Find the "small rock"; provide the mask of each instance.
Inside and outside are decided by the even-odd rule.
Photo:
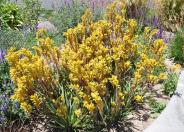
[[[162,32],[162,37],[165,41],[166,43],[170,43],[171,40],[175,37],[174,33],[165,31]]]
[[[56,33],[57,31],[56,27],[50,22],[48,21],[42,21],[38,23],[37,28],[40,29],[44,28],[45,29],[49,32],[52,33]]]

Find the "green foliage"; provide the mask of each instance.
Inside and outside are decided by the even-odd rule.
[[[59,42],[64,42],[64,38],[63,33],[67,31],[67,29],[68,29],[77,25],[80,21],[81,17],[84,13],[87,8],[87,6],[86,5],[82,5],[80,2],[76,1],[75,1],[69,5],[62,6],[58,11],[54,11],[52,14],[52,15],[49,19],[56,27],[58,30],[58,32],[54,38],[55,38],[56,42],[61,41]]]
[[[86,131],[92,129],[93,126],[92,121],[90,117],[87,113],[87,111],[81,111],[82,113],[83,114],[79,117],[76,116],[75,111],[77,110],[77,106],[73,99],[72,100],[73,96],[67,87],[65,87],[61,84],[59,88],[60,89],[58,93],[59,93],[64,97],[63,100],[64,101],[66,105],[63,107],[67,107],[63,109],[67,111],[67,113],[64,118],[62,117],[61,119],[61,115],[55,113],[59,112],[58,111],[55,106],[55,105],[51,99],[45,100],[46,108],[47,109],[50,111],[50,114],[47,114],[50,119],[51,119],[48,126],[54,131],[68,131],[66,132],[75,131],[84,130]]]
[[[7,0],[0,0],[0,5],[7,2]]]
[[[168,78],[164,81],[163,85],[162,89],[163,87],[163,92],[166,94],[170,96],[172,96],[174,92],[176,89],[178,79],[178,75],[175,73],[170,73],[169,75],[168,73]]]
[[[4,49],[8,49],[13,46],[14,47],[18,48],[18,49],[22,47],[31,48],[34,43],[36,42],[35,35],[34,33],[28,33],[26,34],[22,32],[24,31],[10,30],[8,31],[0,31],[0,48]]]
[[[184,62],[184,27],[181,31],[177,32],[175,39],[172,41],[170,48],[171,57],[174,57],[174,60],[178,63],[183,64]]]
[[[166,104],[159,102],[158,102],[155,100],[151,100],[149,104],[149,105],[151,108],[151,112],[154,113],[160,113],[165,109],[166,105]]]
[[[17,29],[21,27],[22,25],[22,20],[21,11],[20,9],[16,4],[12,3],[4,3],[0,5],[0,28],[4,30],[9,29]]]
[[[97,21],[103,19],[103,17],[105,10],[98,8],[96,8],[94,12],[94,21]]]
[[[22,45],[21,43],[23,42],[23,38],[22,34],[18,31],[14,30],[11,30],[7,31],[1,31],[0,34],[0,41],[1,39],[0,44],[0,48],[7,49],[13,46],[17,47],[21,47]]]
[[[42,10],[41,5],[41,1],[39,0],[23,0],[22,13],[23,11],[23,18],[25,26],[29,27],[32,31],[36,31],[36,26],[38,22],[40,14]]]

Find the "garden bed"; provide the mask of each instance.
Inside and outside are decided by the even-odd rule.
[[[174,10],[171,15],[181,15],[180,19],[183,19],[182,12],[178,13],[174,6],[182,9],[181,4],[169,2],[174,5],[170,10],[166,0],[162,0],[161,5],[157,8],[153,6],[154,2],[148,0],[142,1],[128,1],[124,2],[120,1],[113,2],[109,0],[99,6],[97,1],[63,1],[62,6],[49,10],[43,9],[39,0],[24,0],[20,6],[4,0],[0,4],[0,28],[1,32],[0,43],[0,83],[0,130],[4,132],[9,131],[17,131],[22,132],[26,131],[41,132],[54,131],[52,132],[62,131],[71,132],[98,131],[102,132],[111,131],[139,132],[143,131],[155,121],[160,118],[167,109],[167,104],[170,104],[175,96],[176,85],[184,62],[184,30],[179,30],[182,22],[173,20],[177,24],[169,28],[167,18],[167,11]]]

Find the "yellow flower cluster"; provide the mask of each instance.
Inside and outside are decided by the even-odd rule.
[[[59,70],[60,52],[59,48],[55,47],[51,39],[46,36],[43,40],[43,38],[38,38],[38,42],[39,42],[38,46],[34,46],[33,49],[35,49],[36,54],[34,54],[30,51],[24,48],[20,49],[17,52],[15,48],[11,48],[8,52],[8,54],[6,57],[10,65],[10,74],[13,81],[17,88],[16,89],[14,94],[11,98],[21,103],[21,108],[22,108],[27,112],[31,112],[32,107],[32,103],[36,108],[39,108],[42,102],[41,97],[43,95],[47,98],[53,98],[52,92],[56,92],[55,87],[57,84],[58,80],[57,76],[53,78],[53,68]],[[39,33],[45,32],[45,30],[42,30],[37,33],[37,37],[39,37]],[[39,96],[40,92],[41,96]]]
[[[108,20],[103,20],[96,22],[97,23],[92,22],[92,16],[89,10],[86,12],[82,18],[82,22],[78,24],[78,26],[72,29],[69,29],[65,34],[67,41],[63,50],[62,55],[62,64],[69,72],[69,79],[72,81],[70,86],[76,93],[80,93],[79,96],[83,102],[83,106],[88,109],[90,113],[97,111],[103,113],[105,101],[102,99],[109,96],[114,96],[115,98],[116,105],[120,108],[123,101],[121,97],[117,93],[121,91],[120,86],[120,78],[123,77],[123,72],[126,72],[130,69],[131,65],[130,57],[135,55],[136,50],[136,44],[132,44],[131,42],[134,36],[133,34],[137,23],[133,20],[128,21],[129,30],[127,32],[123,32],[122,28],[125,21],[125,17],[123,12],[125,6],[121,3],[120,7],[122,7],[122,13],[117,13],[116,11],[118,3],[114,3],[107,9],[109,10],[107,14]],[[110,94],[107,88],[108,82],[113,88],[113,95]]]
[[[77,109],[75,112],[76,116],[79,117],[80,117],[81,113],[81,109]]]
[[[135,97],[134,95],[134,100],[138,103],[143,103],[144,97],[140,95],[136,95]]]
[[[32,112],[32,108],[31,105],[27,104],[29,103],[24,102],[22,103],[20,104],[22,105],[20,105],[23,110],[28,113],[31,113]]]
[[[70,29],[64,34],[66,38],[66,42],[62,49],[55,47],[53,42],[47,35],[44,29],[39,30],[36,35],[38,41],[38,45],[33,47],[35,54],[26,49],[22,48],[21,50],[10,49],[6,58],[10,64],[10,71],[11,77],[16,86],[16,90],[12,98],[20,102],[24,111],[30,113],[34,109],[30,106],[33,104],[37,110],[45,104],[41,103],[45,100],[51,100],[56,110],[56,114],[61,117],[65,117],[67,114],[67,107],[64,96],[59,92],[60,83],[65,82],[65,88],[68,87],[72,95],[71,101],[74,102],[75,108],[75,115],[80,118],[82,111],[87,109],[90,114],[96,116],[100,114],[102,117],[105,116],[104,112],[104,108],[110,108],[111,112],[119,112],[122,108],[126,106],[126,96],[130,96],[127,94],[135,94],[136,88],[144,83],[152,83],[159,79],[164,78],[164,74],[156,75],[155,73],[155,68],[163,66],[163,54],[166,48],[163,40],[153,40],[156,30],[150,31],[150,28],[145,28],[145,43],[140,45],[137,41],[138,34],[136,35],[137,22],[134,19],[126,20],[125,16],[126,10],[125,4],[121,2],[115,2],[107,7],[106,19],[95,22],[92,21],[92,14],[88,9],[82,17],[82,22],[75,27]],[[124,88],[127,82],[133,82],[131,93],[127,93]],[[133,100],[139,102],[143,101],[143,97],[136,96]],[[61,74],[63,69],[67,73],[65,79]]]
[[[150,42],[152,42],[151,44],[139,46],[139,51],[142,51],[138,54],[140,54],[140,59],[137,63],[136,68],[137,68],[134,75],[135,80],[134,81],[134,86],[138,85],[145,83],[145,81],[147,81],[152,84],[156,83],[160,80],[162,80],[166,78],[166,76],[164,73],[160,73],[160,75],[156,75],[155,72],[156,69],[160,69],[160,68],[164,67],[164,54],[166,47],[166,46],[163,40],[161,39],[154,40],[153,43],[150,39],[152,39],[153,35],[157,33],[155,31],[151,31],[150,35],[148,32],[150,32],[150,28],[148,27],[146,27],[144,32],[144,36],[146,36],[145,41],[148,38]]]
[[[41,104],[41,100],[40,100],[38,95],[36,93],[32,95],[31,94],[30,99],[36,108],[39,108]]]
[[[67,41],[62,52],[62,65],[68,70],[69,74],[70,83],[70,87],[77,95],[83,103],[84,108],[87,108],[90,113],[100,111],[98,112],[103,113],[104,107],[107,99],[112,97],[111,105],[113,109],[112,111],[116,111],[125,105],[124,99],[124,95],[118,94],[119,92],[124,93],[121,86],[122,86],[133,77],[131,72],[132,66],[136,67],[133,86],[135,90],[137,86],[144,82],[148,82],[152,83],[161,78],[163,79],[163,73],[158,76],[154,74],[155,68],[163,66],[163,54],[166,47],[163,40],[156,40],[153,42],[152,40],[157,32],[157,30],[150,31],[152,30],[147,27],[145,30],[144,36],[146,37],[146,44],[141,44],[135,43],[138,36],[134,33],[137,27],[137,23],[134,19],[126,20],[125,17],[125,4],[121,2],[114,2],[113,4],[109,5],[107,9],[106,20],[101,20],[97,22],[92,22],[92,13],[88,10],[82,18],[82,22],[75,27],[68,30],[65,34]]]
[[[181,65],[179,64],[177,64],[175,65],[170,68],[171,72],[179,72],[177,71],[181,70]]]

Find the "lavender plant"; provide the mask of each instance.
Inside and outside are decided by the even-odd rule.
[[[158,34],[157,32],[156,38],[161,39],[162,39],[166,42],[164,43],[171,43],[169,42],[173,39],[173,35],[172,34],[166,35],[166,31],[165,33],[166,28],[163,25],[162,21],[157,13],[157,8],[160,8],[156,6],[158,5],[158,3],[154,1],[150,0],[131,0],[129,1],[123,0],[126,1],[127,12],[127,16],[128,18],[132,18],[137,20],[139,25],[139,32],[142,33],[143,31],[142,29],[146,26],[148,26],[152,28],[152,29],[157,28],[158,30]]]
[[[21,118],[24,119],[25,119],[24,114],[19,108],[19,104],[16,102],[11,100],[10,97],[12,95],[14,88],[13,82],[10,79],[9,72],[9,68],[8,64],[5,59],[6,51],[2,49],[0,49],[0,128],[5,128],[9,125],[16,121],[20,120]],[[1,132],[1,129],[0,130]]]

